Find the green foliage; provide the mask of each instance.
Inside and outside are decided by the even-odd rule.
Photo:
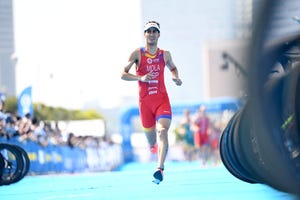
[[[75,120],[94,119],[104,119],[102,118],[104,117],[94,110],[89,110],[85,111],[79,110],[70,110],[60,107],[53,107],[38,103],[34,103],[34,108],[35,116],[40,119],[49,120],[59,121],[60,120]]]
[[[7,97],[5,103],[5,111],[9,112],[10,113],[17,113],[17,108],[18,110],[17,105],[17,98],[15,97]]]
[[[86,111],[80,110],[70,110],[60,107],[56,107],[48,106],[44,104],[40,103],[34,103],[34,114],[36,118],[47,121],[52,120],[56,121],[63,120],[76,120],[97,119],[103,119],[103,116],[96,111],[94,110],[84,110]],[[17,114],[17,98],[15,97],[7,97],[5,104],[5,110],[8,112],[12,113]]]

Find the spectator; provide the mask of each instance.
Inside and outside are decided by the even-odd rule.
[[[205,106],[200,106],[200,107],[197,112],[196,118],[193,126],[195,131],[194,134],[194,140],[195,146],[198,150],[199,155],[203,162],[203,164],[206,164],[207,159],[208,161],[209,153],[209,134],[210,124],[210,120],[207,114]]]
[[[177,139],[182,140],[183,142],[183,148],[184,154],[186,159],[190,161],[193,159],[194,143],[194,133],[191,128],[192,126],[192,122],[189,109],[185,109],[183,113],[184,115],[184,117],[178,128],[176,130],[177,135]]]
[[[209,138],[210,147],[211,157],[212,161],[214,165],[217,165],[220,160],[219,147],[219,143],[222,132],[220,122],[216,122],[211,126]]]
[[[61,131],[58,129],[57,122],[56,124],[56,128],[54,129],[52,129],[50,124],[49,123],[45,123],[44,129],[47,134],[48,138],[48,140],[49,144],[56,145],[66,145],[65,140],[64,142],[63,138]]]
[[[67,144],[70,148],[74,148],[76,145],[77,141],[76,140],[76,135],[75,137],[74,132],[73,134],[72,132],[68,134],[67,143]]]
[[[7,139],[9,139],[15,136],[16,135],[15,120],[12,115],[8,115],[6,118],[6,125],[5,130],[6,128],[6,133]]]
[[[20,142],[26,142],[26,140],[37,141],[36,137],[35,137],[33,129],[34,129],[34,126],[32,126],[32,122],[30,116],[31,115],[26,115],[26,116],[22,118],[23,117],[18,117],[17,124],[17,129],[18,137]]]
[[[182,124],[183,129],[184,127],[184,140],[186,144],[190,146],[194,146],[194,134],[191,128],[192,123],[190,114],[190,110],[186,109],[184,112],[184,118]]]
[[[5,114],[2,112],[0,112],[0,136],[2,137],[6,136],[6,132],[5,131],[6,127],[5,120]]]
[[[0,93],[0,112],[4,112],[4,108],[6,99],[6,96],[2,93]]]
[[[34,133],[34,137],[35,137],[38,143],[39,144],[44,147],[48,145],[48,139],[46,131],[45,132],[44,127],[45,125],[43,121],[38,122],[38,120],[34,118],[32,121],[32,128]]]

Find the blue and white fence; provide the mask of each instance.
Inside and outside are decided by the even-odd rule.
[[[20,142],[18,138],[14,138],[7,140],[4,138],[0,138],[0,143],[4,143],[15,144],[23,148],[27,153],[31,161],[30,166],[29,174],[38,174],[61,173],[69,173],[88,172],[107,171],[112,170],[118,167],[123,163],[122,150],[120,145],[114,144],[110,144],[104,145],[100,147],[88,147],[84,149],[80,149],[79,147],[70,148],[69,146],[55,145],[48,145],[44,147],[35,142],[28,140]]]

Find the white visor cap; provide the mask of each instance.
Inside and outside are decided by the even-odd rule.
[[[156,28],[160,33],[160,28],[157,23],[153,22],[151,22],[147,23],[144,27],[144,31],[146,31],[151,28]]]

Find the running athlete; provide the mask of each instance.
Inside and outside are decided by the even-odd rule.
[[[176,85],[181,86],[182,82],[178,75],[178,71],[172,59],[170,52],[165,50],[159,49],[157,45],[160,34],[160,26],[158,22],[154,21],[150,21],[144,25],[144,34],[146,41],[145,47],[139,48],[133,51],[130,56],[128,64],[124,68],[122,72],[121,79],[128,81],[138,81],[139,91],[139,105],[141,122],[149,144],[151,153],[157,153],[158,157],[158,165],[156,170],[153,175],[154,179],[154,183],[159,184],[163,179],[164,164],[168,150],[168,131],[171,123],[172,113],[169,99],[164,81],[164,70],[166,65],[171,73],[172,79]],[[135,75],[129,72],[133,65],[135,65]]]

